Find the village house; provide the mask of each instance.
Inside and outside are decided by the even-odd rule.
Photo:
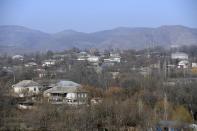
[[[24,60],[24,56],[20,55],[16,55],[12,56],[13,61],[14,60],[18,60],[23,61]]]
[[[25,80],[21,81],[14,85],[12,85],[12,89],[13,89],[14,96],[23,97],[36,95],[40,93],[40,89],[41,87],[38,83],[31,80]]]
[[[191,64],[192,68],[197,68],[197,63],[193,62],[192,61],[192,66]]]
[[[119,57],[116,57],[112,58],[108,58],[104,59],[104,62],[111,62],[116,63],[120,63],[120,61],[121,61]]]
[[[62,61],[68,56],[65,54],[55,54],[54,56],[53,54],[53,59]]]
[[[185,60],[188,60],[189,57],[187,56],[189,55],[183,52],[176,52],[171,54],[171,59]]]
[[[189,60],[188,62],[189,57],[188,54],[187,54],[183,52],[176,52],[171,54],[171,58],[174,62],[174,65],[178,68],[184,69],[189,68]]]
[[[57,83],[51,86],[53,87],[45,91],[44,92],[43,96],[49,99],[47,100],[53,104],[65,104],[78,105],[85,104],[87,100],[88,92],[83,89],[81,85],[74,82],[72,81],[62,80]]]
[[[99,64],[99,60],[101,59],[97,56],[88,56],[87,60],[91,65],[98,66]]]
[[[87,59],[88,62],[94,63],[98,63],[99,61],[99,57],[97,56],[89,56]]]
[[[180,68],[184,69],[189,68],[189,62],[186,60],[182,60],[178,62],[178,68]]]
[[[86,61],[89,55],[89,54],[86,53],[88,52],[81,52],[77,54],[77,60],[80,61]]]
[[[110,53],[110,57],[111,61],[119,63],[121,62],[121,57],[119,53]]]
[[[87,58],[83,56],[80,56],[76,59],[79,61],[86,61]]]
[[[41,78],[42,78],[46,76],[47,74],[46,70],[41,68],[38,68],[33,71],[36,72],[36,73],[40,79]]]
[[[80,61],[87,61],[92,64],[95,65],[99,65],[99,60],[100,60],[99,56],[97,56],[91,55],[86,52],[80,52],[77,57],[77,60]]]
[[[79,56],[87,56],[88,54],[88,53],[84,51],[80,51],[82,52],[78,53]]]
[[[120,57],[120,54],[118,53],[112,53],[111,51],[110,56],[111,57]]]
[[[52,78],[56,76],[57,74],[58,73],[53,70],[48,71],[44,69],[38,69],[40,70],[36,70],[36,72],[39,78],[44,78],[45,77]]]
[[[42,63],[43,68],[44,67],[48,67],[52,66],[56,64],[56,60],[50,59],[48,60],[44,60]]]
[[[105,58],[104,61],[104,62],[108,62],[119,63],[121,62],[121,56],[117,53],[110,53],[110,54],[109,58]]]
[[[36,67],[38,65],[34,62],[29,62],[24,65],[26,67]]]

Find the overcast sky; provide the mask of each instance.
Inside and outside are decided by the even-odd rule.
[[[163,25],[182,25],[197,28],[197,0],[0,0],[0,25],[19,25],[52,33],[60,31],[66,29],[73,29],[78,31],[89,32],[94,32],[96,31],[110,29],[122,26],[131,27],[157,27]]]

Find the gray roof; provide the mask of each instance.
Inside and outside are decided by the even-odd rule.
[[[70,93],[75,92],[82,91],[81,89],[81,85],[72,81],[67,81],[61,80],[61,81],[57,83],[51,88],[45,91],[44,94],[49,93]]]
[[[38,83],[31,80],[23,80],[19,82],[16,84],[12,86],[16,87],[25,87],[36,86],[40,86]]]
[[[56,86],[63,87],[69,87],[67,86],[77,87],[81,85],[72,81],[66,80],[60,80],[57,84],[56,82]]]

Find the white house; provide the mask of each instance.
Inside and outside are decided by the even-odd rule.
[[[188,60],[188,54],[187,54],[183,52],[175,52],[177,53],[172,53],[171,55],[171,59],[175,59],[184,60]]]
[[[83,51],[78,54],[81,56],[87,56],[89,54],[87,52]]]
[[[40,93],[40,89],[41,87],[38,83],[31,80],[25,80],[21,81],[14,85],[12,85],[13,90],[14,94],[15,95],[21,97],[36,95]]]
[[[46,70],[41,68],[38,68],[34,70],[38,75],[39,78],[42,78],[46,76],[47,75],[47,71]]]
[[[197,68],[197,63],[193,62],[192,63],[192,68]]]
[[[111,58],[111,61],[114,62],[120,63],[121,62],[121,58],[119,57],[115,57]]]
[[[118,53],[110,53],[110,57],[120,57],[120,54]]]
[[[86,52],[81,52],[77,54],[77,60],[80,61],[86,61],[89,54]]]
[[[52,66],[56,64],[56,60],[48,59],[50,60],[45,60],[42,65],[43,66]]]
[[[48,101],[54,104],[73,104],[71,105],[80,104],[85,104],[86,102],[88,93],[81,87],[81,85],[71,81],[63,80],[59,82],[52,86],[53,87],[45,91],[44,92],[44,97],[48,97]]]
[[[180,60],[182,61],[178,62],[178,68],[182,68],[185,69],[189,67],[189,62],[186,60]]]
[[[34,67],[38,65],[34,62],[30,62],[28,63],[27,63],[23,66],[28,67]]]
[[[95,56],[89,56],[87,59],[87,61],[92,62],[92,63],[99,62],[99,57]]]
[[[24,60],[24,56],[20,55],[15,55],[11,57],[13,58],[11,59],[15,60],[19,60],[23,61]]]
[[[109,62],[120,63],[121,62],[121,58],[119,57],[111,57],[113,58],[108,58],[104,59],[104,62]]]
[[[76,59],[79,61],[86,61],[87,58],[83,56],[80,56]]]

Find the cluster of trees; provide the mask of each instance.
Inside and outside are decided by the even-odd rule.
[[[0,98],[1,104],[0,113],[1,117],[0,124],[1,130],[31,129],[38,130],[95,130],[99,129],[118,130],[122,130],[131,128],[137,128],[143,130],[155,127],[155,124],[160,120],[176,120],[187,123],[195,123],[195,116],[197,101],[196,95],[197,89],[194,82],[193,84],[181,85],[174,87],[162,86],[161,81],[156,78],[142,78],[128,79],[126,76],[125,83],[120,86],[122,87],[108,87],[107,89],[84,85],[84,88],[89,91],[89,99],[93,98],[98,97],[102,99],[102,103],[93,106],[90,102],[86,105],[78,107],[71,107],[67,105],[52,105],[43,100],[43,102],[35,105],[37,108],[30,110],[20,110],[16,108],[15,101],[10,95],[6,95],[8,92],[8,86],[9,81],[1,83]]]

